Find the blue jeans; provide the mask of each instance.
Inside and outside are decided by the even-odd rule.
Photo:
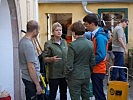
[[[93,93],[95,97],[95,100],[106,100],[105,93],[104,95],[103,82],[105,74],[97,73],[92,73],[91,77],[93,89]]]
[[[65,78],[59,78],[55,79],[49,79],[49,81],[50,93],[49,100],[55,100],[57,92],[58,87],[59,85],[60,99],[61,100],[67,100],[67,83]]]
[[[25,88],[26,100],[45,100],[44,94],[36,95],[36,87],[34,83],[29,81],[25,79],[22,79],[23,82],[25,86]]]
[[[126,81],[125,72],[124,74],[124,69],[118,68],[113,68],[112,73],[111,80],[117,80],[119,78],[120,81]],[[114,66],[118,66],[123,67],[124,65],[124,53],[122,52],[113,52],[114,56],[115,56],[114,61]],[[118,78],[118,76],[119,76],[119,77]]]

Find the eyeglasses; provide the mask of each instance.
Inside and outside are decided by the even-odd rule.
[[[88,26],[90,24],[86,22],[82,24],[85,26]]]
[[[128,22],[126,22],[125,23],[128,27]]]

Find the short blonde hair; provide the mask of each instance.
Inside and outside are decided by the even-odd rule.
[[[57,27],[61,27],[62,29],[62,25],[58,22],[55,22],[52,26],[52,31],[53,33],[56,28]]]

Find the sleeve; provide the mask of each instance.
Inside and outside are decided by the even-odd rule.
[[[94,48],[93,43],[91,43],[91,48],[90,53],[91,51],[90,61],[89,59],[91,70],[95,65],[95,61]]]
[[[64,70],[66,79],[70,79],[68,78],[70,77],[73,70],[73,66],[74,58],[74,51],[72,47],[72,46],[69,45],[68,47],[67,60]]]
[[[30,45],[26,43],[23,49],[24,51],[24,52],[27,62],[34,62],[35,60],[36,55],[37,57],[37,51],[35,49],[34,45],[30,44]]]
[[[43,56],[46,57],[52,57],[53,55],[52,54],[52,50],[48,42],[45,42],[44,47]]]
[[[123,38],[123,36],[124,32],[122,28],[119,28],[117,31],[118,38]]]
[[[89,40],[91,40],[92,36],[91,32],[85,32],[84,36]]]
[[[106,50],[107,42],[107,38],[104,36],[99,35],[98,37],[97,35],[96,42],[97,47],[96,50],[95,60],[96,66],[98,64],[105,59],[106,55]]]

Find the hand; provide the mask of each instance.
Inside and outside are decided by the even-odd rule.
[[[63,58],[59,58],[58,56],[53,56],[52,59],[52,61],[57,62]]]
[[[69,80],[66,80],[67,84],[69,83]]]
[[[36,90],[37,90],[36,94],[38,95],[42,93],[42,89],[40,85],[41,84],[37,85],[36,86]]]
[[[124,49],[124,54],[126,55],[128,53],[127,49]]]

